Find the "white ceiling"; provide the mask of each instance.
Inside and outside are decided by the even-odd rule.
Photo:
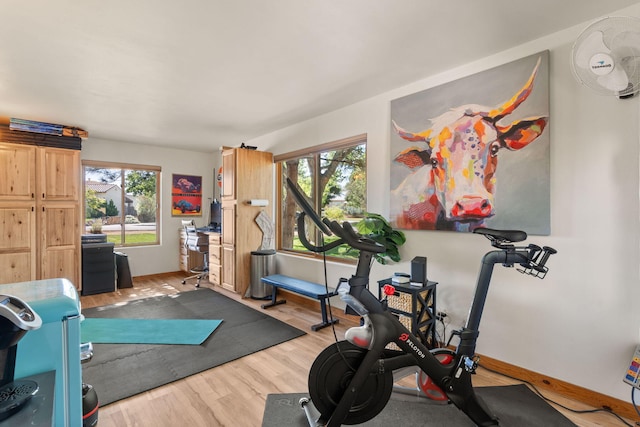
[[[88,130],[90,137],[211,151],[222,145],[237,146],[248,139],[362,100],[420,79],[635,4],[637,0],[237,0],[3,0],[0,33],[0,117],[13,117],[63,124]]]

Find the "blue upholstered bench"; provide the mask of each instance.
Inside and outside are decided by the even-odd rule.
[[[326,300],[331,297],[337,295],[336,291],[329,290],[323,285],[279,274],[262,277],[262,282],[272,286],[272,292],[271,303],[261,305],[265,309],[272,306],[286,303],[286,300],[277,300],[277,289],[280,288],[314,299],[319,300],[321,308],[322,323],[314,325],[310,328],[314,331],[338,322],[338,319],[329,319],[327,315]]]

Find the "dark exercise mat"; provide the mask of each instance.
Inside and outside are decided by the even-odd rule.
[[[84,316],[96,318],[199,319],[224,319],[221,325],[200,345],[111,344],[94,344],[94,359],[82,365],[83,380],[95,388],[102,406],[194,374],[306,334],[300,330],[210,289],[200,289],[169,296],[155,297],[132,301],[126,304],[106,306],[83,310]]]
[[[511,386],[487,387],[476,388],[476,392],[494,412],[500,420],[500,426],[515,427],[576,427],[572,422],[524,385],[513,385]],[[439,403],[423,398],[418,398],[393,392],[391,399],[381,413],[372,420],[358,425],[371,427],[408,426],[451,427],[473,427],[474,423],[452,404]],[[267,398],[262,427],[308,427],[307,417],[299,404],[300,398],[309,396],[303,392],[294,394],[270,394]]]

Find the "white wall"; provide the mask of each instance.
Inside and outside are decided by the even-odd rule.
[[[545,50],[550,50],[551,116],[551,187],[552,231],[549,237],[532,236],[531,242],[555,247],[559,252],[549,263],[551,271],[543,281],[500,267],[496,269],[482,324],[478,348],[479,353],[624,400],[629,400],[630,388],[621,381],[634,348],[639,341],[640,313],[635,304],[640,300],[639,263],[639,98],[627,100],[601,96],[578,84],[571,74],[569,60],[572,43],[587,23],[545,38],[417,82],[348,107],[247,142],[278,154],[363,133],[368,134],[368,211],[389,213],[389,194],[374,189],[389,188],[389,103],[393,99],[435,86]],[[465,320],[482,254],[489,249],[486,239],[470,234],[445,232],[409,231],[407,244],[402,248],[403,262],[393,266],[374,265],[371,289],[376,290],[375,282],[396,271],[409,271],[409,260],[418,255],[428,256],[428,277],[438,282],[438,308],[448,310],[453,327],[459,327]],[[312,280],[323,281],[323,268],[319,262],[279,255],[278,272]],[[329,264],[329,283],[336,283],[337,278],[350,276],[352,269],[339,264]],[[619,12],[624,15],[640,16],[640,5]]]
[[[160,246],[154,246],[118,248],[117,250],[127,254],[132,275],[136,276],[179,271],[179,231],[183,217],[171,217],[171,187],[172,173],[202,176],[203,215],[199,217],[188,217],[194,219],[197,226],[207,225],[209,220],[209,204],[214,195],[214,172],[221,164],[219,151],[205,153],[179,149],[173,149],[90,138],[83,142],[81,156],[82,160],[108,161],[133,164],[161,166],[161,183]],[[216,187],[215,196],[219,198],[219,191]]]

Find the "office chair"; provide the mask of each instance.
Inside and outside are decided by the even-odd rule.
[[[207,277],[209,271],[208,260],[208,242],[209,236],[205,233],[199,232],[196,228],[193,220],[183,220],[182,223],[186,232],[185,247],[190,251],[197,252],[203,256],[203,264],[199,266],[191,268],[190,272],[195,274],[182,280],[182,284],[186,284],[187,280],[195,278],[197,279],[196,288],[200,286],[201,279]]]

